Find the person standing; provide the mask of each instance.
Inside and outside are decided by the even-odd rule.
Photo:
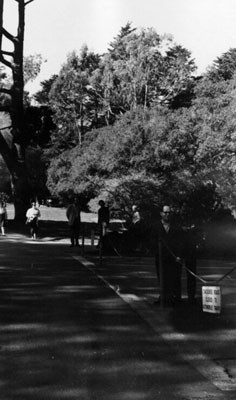
[[[2,200],[0,203],[0,222],[1,232],[2,236],[5,236],[5,225],[7,218],[7,212],[5,203]]]
[[[71,248],[75,246],[79,247],[79,237],[80,231],[81,217],[80,215],[81,211],[79,202],[77,198],[74,198],[73,202],[68,206],[66,213],[67,218],[70,231]]]
[[[140,222],[141,218],[139,209],[137,205],[133,205],[132,208],[132,224],[135,225]]]
[[[100,208],[98,210],[98,222],[99,236],[99,240],[98,247],[104,244],[104,238],[107,232],[108,227],[110,219],[110,215],[109,208],[106,206],[104,201],[102,200],[100,200],[98,204],[99,204]]]
[[[128,231],[129,237],[128,236],[130,250],[133,251],[140,251],[145,250],[145,237],[144,220],[141,215],[140,210],[140,209],[137,205],[133,205],[132,208],[132,221]]]
[[[34,240],[36,240],[38,231],[38,220],[40,216],[40,212],[38,208],[36,206],[36,202],[34,201],[32,201],[31,206],[32,207],[28,209],[26,215],[27,220],[26,222],[28,226],[29,224],[31,237]]]
[[[161,218],[157,228],[155,245],[156,249],[156,267],[158,280],[161,287],[161,296],[164,296],[160,300],[163,305],[169,305],[173,306],[180,303],[181,299],[181,276],[182,270],[181,259],[183,255],[184,247],[184,243],[183,232],[180,226],[174,222],[170,206],[164,205],[160,214]]]

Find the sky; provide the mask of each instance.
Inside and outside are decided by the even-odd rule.
[[[26,17],[24,51],[24,55],[41,54],[44,60],[40,74],[34,83],[26,88],[32,93],[39,90],[41,81],[59,72],[61,65],[66,62],[67,55],[74,50],[79,52],[84,43],[88,45],[89,49],[101,54],[107,50],[109,44],[127,22],[131,22],[133,27],[142,28],[154,28],[159,35],[166,33],[172,34],[175,42],[186,48],[191,52],[200,73],[205,72],[215,59],[231,48],[236,46],[236,0],[231,0],[35,0],[26,6]],[[5,0],[4,13],[4,27],[12,33],[16,34],[16,0]]]

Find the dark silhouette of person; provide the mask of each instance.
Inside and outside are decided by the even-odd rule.
[[[156,238],[155,242],[156,252],[156,266],[158,282],[163,285],[161,289],[163,298],[161,300],[164,305],[169,305],[173,306],[180,303],[181,299],[181,275],[182,271],[181,258],[183,257],[184,247],[184,241],[183,232],[179,224],[175,223],[172,214],[170,206],[164,205],[160,214],[161,219],[157,225],[156,230]],[[162,282],[160,282],[160,273],[162,273]],[[163,271],[159,271],[161,267]]]
[[[70,203],[67,209],[66,214],[70,231],[70,233],[71,247],[78,246],[79,246],[79,237],[80,231],[81,217],[80,215],[81,211],[79,202],[77,198],[74,198],[72,203]]]
[[[100,208],[98,210],[98,222],[99,236],[99,240],[98,247],[104,245],[104,238],[107,233],[108,225],[109,227],[110,216],[110,212],[108,207],[106,206],[104,201],[102,200],[100,200],[98,204],[99,204]]]

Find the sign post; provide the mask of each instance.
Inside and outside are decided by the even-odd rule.
[[[202,286],[202,307],[204,312],[214,313],[218,313],[218,315],[221,311],[221,287],[219,286]]]

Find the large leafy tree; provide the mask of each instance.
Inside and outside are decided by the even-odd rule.
[[[124,182],[134,182],[129,186],[136,190],[137,186],[144,188],[146,182],[148,191],[159,192],[158,201],[165,196],[177,202],[180,190],[175,191],[180,183],[185,191],[190,183],[191,170],[194,156],[194,140],[190,132],[191,125],[184,111],[178,111],[174,113],[167,108],[160,108],[149,110],[140,108],[133,112],[126,113],[113,125],[88,133],[82,146],[75,148],[71,151],[64,152],[59,158],[53,160],[48,171],[48,183],[52,191],[56,194],[61,194],[70,188],[79,193],[85,193],[88,198],[88,192],[95,196],[98,190],[105,189],[113,193],[118,192]],[[133,193],[129,198],[137,198],[137,193]],[[180,175],[186,171],[184,179]],[[138,196],[142,193],[139,189]]]
[[[170,104],[172,99],[187,88],[192,79],[192,74],[195,69],[195,65],[189,52],[180,46],[175,45],[172,39],[167,36],[161,37],[152,29],[144,29],[138,31],[127,24],[112,42],[106,54],[100,57],[84,47],[78,57],[74,52],[68,58],[59,75],[52,85],[49,95],[50,105],[54,113],[54,121],[57,127],[51,138],[50,157],[57,157],[61,154],[64,160],[63,152],[72,149],[77,145],[81,146],[84,134],[93,128],[97,128],[103,125],[111,125],[122,115],[129,111],[135,111],[140,107],[144,110],[159,104]],[[52,166],[57,165],[58,160],[52,160]],[[118,139],[123,140],[119,135]]]
[[[119,204],[125,204],[125,198],[149,208],[152,202],[154,208],[164,199],[178,205],[187,200],[193,209],[198,210],[198,215],[205,218],[221,206],[221,202],[230,209],[236,203],[234,198],[236,154],[235,125],[235,97],[234,52],[227,55],[223,55],[214,73],[210,72],[200,78],[193,78],[195,66],[190,53],[167,37],[161,37],[153,30],[136,31],[128,23],[110,45],[108,51],[94,67],[82,69],[80,59],[75,57],[73,67],[68,62],[63,80],[57,80],[50,94],[52,105],[56,106],[56,123],[63,122],[54,138],[60,148],[55,146],[57,156],[52,158],[48,172],[48,186],[54,194],[64,194],[71,190],[82,195],[87,199],[94,196],[101,190],[107,190]],[[75,124],[72,130],[66,120],[73,115],[71,106],[77,104],[76,117],[80,116],[79,106],[82,102],[84,114],[88,122],[91,109],[104,117],[105,126],[99,129],[93,129],[93,123],[88,128],[88,132],[84,132],[84,141],[79,140]],[[72,132],[72,141],[68,140],[63,143],[60,139],[60,133],[69,140]],[[69,75],[74,78],[70,84]],[[85,80],[81,86],[82,75]],[[68,96],[70,87],[72,95]]]

